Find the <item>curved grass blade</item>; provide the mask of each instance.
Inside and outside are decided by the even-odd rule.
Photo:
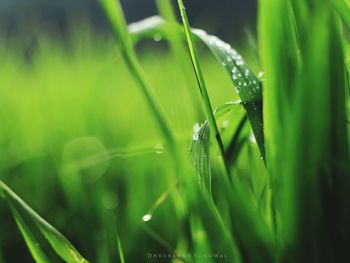
[[[193,136],[190,150],[190,154],[193,160],[197,180],[200,186],[204,187],[211,194],[211,182],[210,159],[210,131],[209,126],[207,121],[201,126],[196,130]]]
[[[197,29],[192,29],[192,36],[201,41],[208,47],[230,76],[236,91],[240,98],[245,109],[255,137],[262,157],[265,161],[265,151],[263,125],[262,106],[262,83],[258,77],[253,73],[245,63],[241,55],[240,55],[228,44],[221,40],[216,36],[208,35],[205,31]],[[159,16],[154,16],[129,25],[129,31],[133,36],[134,41],[138,41],[143,38],[153,38],[154,35],[161,35],[165,40],[167,36],[166,31],[169,30],[173,30],[177,31],[179,38],[183,37],[182,31],[180,26],[177,27],[171,26],[166,23]]]
[[[129,70],[141,91],[159,127],[161,133],[173,156],[177,158],[175,143],[175,138],[171,126],[158,101],[142,67],[136,55],[130,35],[128,31],[120,1],[108,0],[98,0],[105,13],[112,27],[115,37],[120,49],[125,62]]]
[[[192,138],[192,142],[190,150],[190,154],[192,157],[196,174],[197,176],[197,180],[201,186],[205,188],[211,194],[211,180],[210,157],[210,131],[208,121],[200,126],[195,126],[195,131]],[[234,132],[232,137],[230,133],[230,141],[226,147],[225,152],[225,159],[230,160],[233,150],[236,155],[240,154],[239,153],[238,147],[236,147],[242,131],[241,123]],[[214,115],[217,121],[237,107],[241,106],[241,102],[229,102],[218,106],[214,111]],[[243,121],[246,120],[246,116],[243,116]],[[221,135],[225,135],[224,131]],[[227,163],[232,164],[232,161]],[[246,122],[242,122],[245,124]]]
[[[48,244],[42,244],[44,239],[51,247],[54,252],[67,263],[87,263],[88,261],[82,257],[78,251],[74,247],[62,234],[42,218],[19,197],[8,187],[0,180],[0,192],[8,202],[14,217],[28,246],[30,251],[37,262],[49,262],[48,257],[49,252],[44,250],[40,246],[44,247]]]
[[[248,117],[257,142],[262,157],[264,158],[265,154],[262,109],[262,83],[246,65],[241,55],[238,54],[232,47],[215,36],[208,35],[205,31],[196,29],[192,32],[197,35],[209,48],[224,67],[230,76],[236,90],[236,91],[240,98],[246,111]]]

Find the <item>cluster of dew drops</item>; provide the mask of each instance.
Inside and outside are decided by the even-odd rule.
[[[245,89],[249,96],[253,98],[256,93],[260,92],[260,81],[264,74],[260,71],[258,78],[254,76],[250,70],[246,67],[241,55],[240,55],[228,44],[224,42],[215,36],[209,35],[203,30],[195,30],[195,33],[201,38],[207,42],[211,48],[215,45],[226,56],[221,56],[221,62],[224,67],[230,68],[231,72],[231,76],[237,93],[240,94],[243,87],[250,87]]]

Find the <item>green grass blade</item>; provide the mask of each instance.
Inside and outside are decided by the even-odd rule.
[[[180,41],[182,37],[177,34],[176,30],[168,30],[165,32],[167,35],[174,60],[177,62],[178,70],[182,72],[186,82],[187,89],[191,95],[191,102],[195,111],[197,119],[201,120],[205,117],[201,106],[201,102],[197,93],[197,90],[192,90],[191,86],[193,82],[192,70],[190,60],[188,56],[188,52],[184,42]],[[176,15],[174,9],[172,5],[172,0],[155,0],[156,4],[160,14],[164,19],[168,23],[172,26],[177,26],[177,20]]]
[[[197,180],[200,186],[201,186],[205,189],[211,194],[211,182],[210,159],[210,131],[209,126],[207,121],[202,125],[200,126],[198,130],[194,133],[190,150],[190,154],[193,159],[195,171],[197,176]]]
[[[192,34],[194,38],[203,42],[211,51],[216,58],[225,69],[228,74],[234,86],[237,93],[242,101],[258,144],[261,156],[264,158],[265,152],[264,136],[262,110],[262,83],[256,75],[251,71],[242,58],[231,46],[213,35],[208,35],[204,30],[192,29]],[[181,33],[181,27],[171,26],[163,21],[160,17],[155,16],[130,25],[129,30],[133,37],[134,41],[138,41],[144,38],[153,38],[154,35],[160,35],[164,38],[167,38],[167,31],[171,30],[176,32],[179,38],[184,37]]]
[[[162,134],[166,142],[170,148],[170,151],[175,152],[174,145],[174,141],[175,141],[172,130],[162,109],[158,102],[149,82],[137,58],[130,35],[127,28],[125,20],[119,0],[118,1],[110,0],[99,0],[100,3],[106,14],[112,26],[114,34],[128,68],[139,87],[158,124]]]
[[[236,163],[236,161],[239,156],[239,154],[246,141],[248,140],[250,129],[247,129],[248,124],[248,120],[247,116],[243,116],[240,121],[232,138],[226,150],[226,159],[232,164]]]
[[[257,142],[260,150],[261,156],[263,159],[265,157],[263,124],[262,109],[262,83],[246,65],[241,55],[240,55],[228,44],[216,37],[208,35],[207,33],[201,30],[193,30],[193,33],[197,35],[210,49],[226,70],[230,77],[246,111],[248,117]]]
[[[348,258],[348,251],[344,245],[348,243],[349,227],[345,220],[349,221],[349,203],[343,200],[349,200],[349,180],[348,171],[349,155],[348,148],[349,144],[346,123],[346,77],[339,25],[330,1],[317,0],[309,2],[295,1],[261,0],[260,5],[260,33],[261,53],[266,77],[264,97],[264,111],[268,169],[273,178],[273,186],[277,215],[277,236],[280,241],[282,257],[294,262],[310,261],[338,262]],[[296,22],[290,19],[290,13],[295,14]],[[277,10],[271,15],[271,9]]]
[[[89,262],[83,258],[70,242],[58,231],[42,218],[21,199],[9,188],[0,180],[0,192],[9,203],[17,223],[32,253],[34,258],[40,260],[39,262],[48,262],[44,251],[40,250],[37,241],[28,225],[35,227],[38,232],[42,235],[41,239],[45,239],[51,246],[54,251],[64,260],[69,263],[80,263]]]
[[[188,20],[184,5],[182,0],[178,0],[178,4],[180,11],[181,15],[186,38],[193,66],[197,80],[198,84],[204,103],[209,125],[213,138],[215,138],[225,164],[227,171],[227,165],[224,159],[224,148],[220,134],[217,125],[214,115],[206,85],[200,64],[197,50],[194,42],[192,32]]]
[[[11,210],[15,219],[17,225],[23,237],[34,260],[39,263],[49,263],[50,261],[44,252],[36,238],[24,221],[20,215],[12,205],[9,206],[11,206]]]
[[[116,224],[116,229],[115,229],[117,241],[118,254],[119,254],[120,261],[121,263],[125,263],[125,258],[122,245],[118,229],[118,227]]]
[[[190,154],[193,160],[198,182],[203,187],[208,190],[209,193],[211,193],[211,179],[210,156],[210,131],[208,121],[200,126],[198,126],[194,133],[192,138],[192,142],[190,150]],[[214,111],[214,115],[217,121],[224,116],[234,109],[241,106],[241,102],[229,102],[218,106]],[[238,125],[238,131],[234,131],[233,139],[240,134],[240,130]],[[225,148],[225,158],[227,159],[228,152]],[[238,116],[232,116],[232,118],[236,118]],[[230,145],[234,142],[230,141]],[[230,162],[229,164],[231,165],[234,163]],[[225,135],[223,131],[222,136]]]

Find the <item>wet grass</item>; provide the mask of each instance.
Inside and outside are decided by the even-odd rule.
[[[61,262],[247,262],[347,262],[350,258],[347,246],[350,242],[349,176],[350,172],[349,145],[348,21],[348,5],[342,1],[297,1],[261,0],[259,4],[258,40],[261,65],[243,56],[225,42],[199,29],[191,29],[182,0],[173,7],[170,1],[156,1],[161,17],[155,17],[127,26],[118,0],[99,0],[112,27],[113,38],[73,32],[74,38],[69,52],[43,36],[36,36],[37,50],[28,60],[28,50],[15,47],[13,40],[3,40],[0,49],[3,66],[0,70],[0,99],[2,127],[0,131],[0,194],[6,202],[0,203],[2,233],[0,237],[0,262]],[[253,54],[253,48],[247,44],[242,51],[246,54]],[[182,24],[176,21],[176,12],[182,15]]]

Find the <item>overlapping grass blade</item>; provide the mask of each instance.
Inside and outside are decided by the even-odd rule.
[[[348,200],[349,178],[346,174],[349,166],[348,139],[346,124],[346,106],[345,85],[346,76],[344,66],[344,60],[338,24],[330,1],[316,0],[312,2],[294,1],[260,0],[260,34],[261,52],[266,78],[264,97],[264,106],[265,128],[268,170],[273,179],[273,189],[276,202],[277,226],[277,235],[281,245],[281,260],[288,259],[292,262],[308,261],[341,262],[348,258],[348,252],[344,245],[348,243],[348,224],[344,220],[349,220]],[[294,13],[297,23],[289,16]],[[276,11],[271,15],[271,8]]]
[[[191,30],[183,2],[182,0],[178,0],[178,4],[180,12],[182,19],[185,36],[193,66],[194,71],[197,79],[199,89],[204,103],[207,116],[208,120],[208,124],[211,132],[212,137],[214,138],[220,151],[221,156],[223,159],[223,161],[228,177],[229,173],[226,161],[224,158],[224,148],[220,133],[219,132],[211,103],[207,89],[206,84],[204,77],[199,60],[197,49],[193,39],[192,31]]]
[[[194,164],[198,182],[202,186],[210,192],[211,192],[211,184],[210,151],[210,131],[208,121],[206,121],[201,125],[195,125],[195,131],[192,138],[192,142],[190,150],[190,153],[193,159]],[[224,104],[220,105],[215,109],[214,114],[217,122],[228,113],[234,109],[241,106],[241,102],[229,102]],[[225,142],[223,142],[225,150],[224,152],[225,156],[225,159],[232,154],[233,148],[235,148],[237,141],[241,131],[240,126],[238,126],[236,131],[233,131],[233,135],[230,134],[226,137],[230,138],[226,148]],[[239,115],[235,115],[230,118],[239,118]],[[229,165],[233,164],[233,162],[228,162]],[[226,134],[222,132],[222,137]],[[242,118],[246,119],[245,117]]]
[[[197,91],[190,88],[192,82],[192,70],[186,47],[184,42],[179,41],[179,36],[175,30],[168,30],[165,32],[167,35],[174,60],[177,62],[178,70],[181,71],[186,81],[185,85],[188,91],[191,95],[191,100],[192,106],[195,110],[196,115],[197,119],[203,119],[204,115],[201,104],[201,102],[198,98]],[[155,0],[156,4],[160,14],[165,20],[169,25],[177,27],[177,18],[174,10],[172,4],[172,0]]]
[[[237,179],[232,190],[228,180],[221,178],[219,184],[221,187],[222,192],[232,212],[230,224],[232,224],[235,238],[238,243],[243,254],[248,253],[252,247],[256,247],[256,254],[249,254],[249,258],[256,261],[263,260],[271,261],[274,256],[272,252],[274,249],[271,233],[268,227],[254,206],[252,198],[246,191],[241,183],[239,178],[234,178]],[[152,37],[155,35],[160,35],[164,38],[166,38],[165,30],[175,30],[179,31],[179,38],[183,38],[183,34],[180,29],[168,28],[166,24],[162,23],[162,20],[156,17],[154,17],[129,26],[129,31],[133,34],[135,42],[136,41],[144,37]],[[254,93],[261,92],[261,87],[260,89],[251,90],[251,94],[247,91],[245,94],[249,100],[259,98],[259,95]],[[238,65],[234,63],[228,64],[233,67],[243,66],[243,62],[239,61]],[[252,88],[252,85],[242,85],[242,89]],[[256,103],[256,111],[260,111],[261,115],[261,109]],[[236,69],[238,74],[240,72],[246,73],[246,70],[240,70]],[[256,81],[254,84],[253,79],[251,84],[262,85]],[[233,72],[231,67],[230,72],[230,77],[232,77]],[[239,78],[246,77],[243,73]],[[262,132],[262,129],[261,121],[259,124]],[[248,232],[246,232],[248,229],[253,230]],[[196,36],[197,40],[200,37]],[[250,70],[247,75],[250,75]],[[257,119],[261,119],[259,116]]]
[[[0,180],[0,192],[8,202],[18,226],[20,229],[34,259],[38,262],[50,262],[48,255],[53,253],[42,249],[48,245],[43,243],[44,239],[49,244],[51,248],[56,254],[58,256],[68,263],[80,263],[89,262],[83,258],[70,242],[57,230],[42,218],[33,210],[9,188]]]
[[[149,82],[138,60],[133,47],[132,41],[127,28],[123,12],[119,1],[109,0],[99,0],[99,1],[107,16],[111,24],[116,39],[128,68],[139,87],[159,127],[163,137],[173,155],[176,155],[176,150],[174,147],[174,143],[175,139],[169,123],[161,107],[158,102]]]
[[[258,144],[261,155],[264,159],[265,154],[264,137],[262,111],[262,83],[258,77],[253,73],[245,63],[241,55],[240,55],[228,44],[216,37],[208,34],[205,31],[196,29],[192,29],[192,34],[195,39],[200,40],[208,47],[228,73],[237,93],[242,101],[243,106],[245,109]],[[171,30],[177,32],[178,38],[183,39],[180,26],[170,26],[166,23],[157,15],[129,25],[129,30],[133,37],[134,41],[138,41],[144,38],[153,38],[154,35],[160,35],[165,39],[167,36],[167,31]]]

